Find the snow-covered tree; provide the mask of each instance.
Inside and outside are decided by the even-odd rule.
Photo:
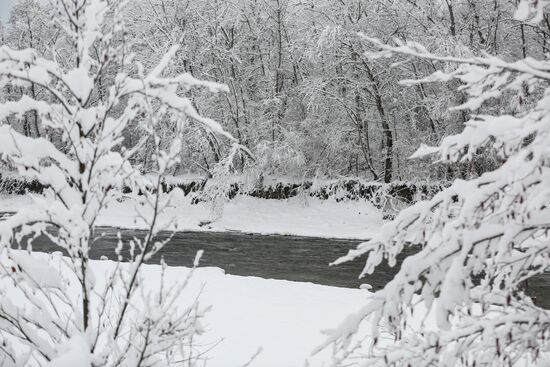
[[[459,109],[477,110],[484,104],[498,98],[515,98],[517,106],[509,113],[474,115],[460,134],[444,138],[438,147],[421,147],[413,157],[437,154],[439,162],[448,163],[467,161],[488,150],[494,151],[502,162],[499,167],[472,180],[456,180],[451,186],[428,201],[421,202],[401,212],[394,221],[385,225],[377,236],[352,251],[338,263],[366,254],[368,258],[362,275],[371,274],[384,259],[395,266],[397,255],[410,246],[421,245],[419,252],[405,259],[393,280],[370,297],[364,308],[331,333],[326,345],[335,344],[337,365],[347,365],[359,357],[360,365],[377,366],[493,366],[548,365],[550,360],[550,313],[524,292],[524,282],[550,269],[550,91],[550,60],[526,58],[510,62],[496,56],[467,57],[437,56],[415,42],[387,45],[375,39],[366,38],[375,49],[369,56],[418,58],[455,65],[421,80],[406,81],[407,86],[419,83],[457,81],[470,97]],[[549,2],[523,0],[516,13],[517,24],[533,24],[540,21]],[[364,339],[362,326],[372,322],[373,337]],[[426,306],[427,316],[422,313],[422,304]],[[394,340],[387,341],[388,332]]]
[[[436,2],[428,0],[390,1],[355,0],[351,1],[315,0],[215,0],[201,1],[179,0],[133,0],[127,8],[128,33],[126,39],[132,41],[133,50],[145,66],[153,65],[166,50],[166,44],[182,41],[170,70],[177,72],[187,71],[199,78],[213,79],[228,84],[229,92],[212,99],[208,92],[194,91],[191,97],[198,111],[214,118],[242,144],[250,147],[257,157],[267,144],[292,148],[305,158],[306,176],[311,179],[318,171],[329,176],[354,175],[379,180],[422,178],[471,177],[493,167],[491,160],[480,159],[435,170],[423,159],[402,164],[403,157],[410,155],[420,143],[435,144],[444,136],[458,132],[470,116],[464,111],[448,111],[447,107],[463,102],[465,93],[456,89],[456,84],[419,84],[410,89],[399,88],[394,81],[424,76],[443,66],[419,58],[401,68],[389,68],[390,60],[369,60],[363,57],[364,46],[358,36],[358,30],[385,41],[394,37],[420,42],[435,53],[459,56],[480,55],[484,52],[495,52],[507,59],[521,57],[522,53],[536,57],[547,49],[548,22],[542,22],[540,28],[512,22],[514,2],[459,0]],[[187,158],[173,172],[202,171],[207,175],[232,147],[209,134],[197,135],[197,130],[190,129],[185,136],[197,144],[187,144],[184,153]],[[304,171],[296,171],[289,165],[277,174],[301,179]],[[244,156],[234,167],[239,171],[254,162]],[[146,148],[135,159],[150,162]],[[485,108],[507,107],[506,99]],[[281,169],[268,166],[265,175]],[[171,126],[166,125],[165,133],[171,135]]]
[[[166,70],[179,47],[173,46],[154,67],[147,70],[129,54],[122,12],[126,1],[106,0],[56,0],[53,18],[63,32],[49,59],[33,49],[13,49],[5,45],[0,47],[0,89],[7,85],[26,87],[33,84],[43,92],[40,101],[27,94],[13,101],[4,101],[0,105],[0,153],[2,161],[18,171],[19,175],[40,181],[47,188],[44,195],[34,195],[32,208],[21,210],[0,224],[0,366],[164,366],[184,362],[193,365],[193,356],[186,353],[193,336],[202,331],[198,321],[202,312],[195,303],[185,309],[172,307],[186,283],[166,289],[161,285],[143,292],[141,269],[143,263],[160,250],[166,241],[157,240],[156,234],[171,225],[158,217],[171,198],[161,194],[162,177],[179,161],[181,145],[177,135],[189,121],[194,121],[210,132],[232,139],[214,120],[200,116],[186,95],[191,87],[204,87],[214,92],[226,89],[223,85],[198,80],[187,74],[168,76]],[[127,245],[120,241],[117,248],[118,262],[107,274],[95,275],[88,256],[98,234],[95,229],[97,216],[117,198],[122,186],[138,188],[143,194],[137,213],[149,228],[143,238],[135,238]],[[42,128],[50,131],[47,137],[32,137],[23,135],[6,122],[8,117],[21,117],[33,110]],[[45,235],[69,257],[56,259],[32,254],[32,241],[40,235]],[[148,141],[153,152],[153,175],[141,176],[139,166],[132,165],[131,158]],[[166,149],[157,133],[157,125],[167,122],[177,127],[171,143]],[[129,147],[123,138],[125,130],[140,128],[140,140]],[[126,246],[130,254],[129,264],[121,264]],[[116,71],[111,78],[104,75],[105,70]],[[60,139],[55,142],[48,138],[54,135]]]
[[[6,35],[5,39],[2,43],[10,46],[15,49],[20,49],[33,48],[41,55],[45,54],[56,36],[57,32],[57,27],[48,25],[47,17],[41,16],[47,11],[35,0],[20,0],[13,5],[10,14],[10,18],[6,28]],[[35,99],[40,99],[41,91],[34,83],[29,83],[24,91],[22,86],[15,86],[9,85],[3,88],[3,92],[0,100],[13,100],[19,98],[22,94],[26,94]],[[20,123],[20,129],[27,136],[39,136],[40,134],[36,111],[31,111],[18,119],[9,122],[15,127]]]

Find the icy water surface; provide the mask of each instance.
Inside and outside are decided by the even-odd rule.
[[[381,264],[374,273],[362,279],[357,279],[365,263],[364,257],[341,265],[330,267],[329,263],[346,254],[349,249],[355,248],[360,241],[272,235],[254,235],[235,232],[180,232],[175,234],[170,242],[149,263],[158,264],[162,255],[169,266],[191,266],[197,250],[205,250],[200,266],[214,266],[224,269],[228,274],[306,282],[340,287],[357,288],[362,284],[366,283],[372,286],[374,290],[379,289],[392,279],[396,272],[396,268],[391,268],[385,264]],[[114,249],[118,241],[117,234],[119,229],[107,227],[96,228],[97,238],[94,242],[91,253],[92,259],[100,259],[103,255],[110,259],[115,259]],[[550,309],[550,275],[544,275],[531,280],[528,286],[528,293],[535,296],[538,304]],[[39,238],[32,243],[35,251],[50,252],[59,250],[45,238]],[[120,230],[123,241],[127,241],[136,236],[141,239],[145,232],[134,230]],[[399,258],[412,253],[413,249]]]
[[[394,272],[390,268],[382,266],[381,270],[367,279],[358,280],[358,276],[364,264],[364,259],[330,268],[329,263],[346,254],[349,249],[355,248],[360,241],[272,235],[255,235],[236,232],[179,232],[174,234],[170,242],[147,263],[158,264],[162,256],[169,266],[191,266],[197,250],[205,250],[199,266],[214,266],[224,269],[228,274],[307,282],[342,287],[356,288],[365,282],[375,286],[381,286],[390,280]],[[133,237],[143,238],[145,231],[129,230],[104,227],[100,227],[95,230],[97,238],[93,243],[91,254],[92,259],[100,259],[103,255],[110,259],[116,259],[115,250],[118,239],[117,234],[119,230],[125,244]],[[60,249],[45,238],[39,238],[33,242],[33,250],[44,252],[58,251]],[[167,235],[158,236],[164,239]]]

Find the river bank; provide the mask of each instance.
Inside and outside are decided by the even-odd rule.
[[[160,221],[166,223],[174,218],[171,228],[180,231],[210,231],[219,232],[236,231],[246,233],[287,235],[341,239],[352,239],[363,240],[371,238],[383,222],[383,213],[367,200],[340,201],[315,198],[302,198],[296,197],[283,200],[274,200],[255,198],[247,196],[238,196],[225,204],[221,217],[213,214],[209,203],[203,202],[194,203],[191,196],[177,195],[172,198],[169,207],[160,215]],[[141,196],[127,196],[122,202],[114,202],[99,215],[97,226],[112,226],[128,229],[145,229],[146,225],[136,214],[135,208],[139,207],[141,213],[146,215],[149,211],[142,207]],[[0,196],[0,212],[14,212],[22,208],[33,208],[33,194]]]
[[[306,359],[310,359],[311,366],[321,366],[330,363],[331,355],[329,348],[311,358],[311,352],[326,339],[322,331],[337,326],[347,314],[358,311],[371,293],[365,290],[330,287],[306,283],[227,275],[220,268],[197,268],[188,285],[178,297],[177,307],[183,308],[191,304],[198,296],[201,308],[211,307],[202,321],[204,333],[195,340],[195,354],[205,353],[203,357],[206,366],[212,367],[243,366],[260,351],[252,365],[261,367],[304,366]],[[141,278],[144,291],[148,291],[159,288],[161,265],[144,265]],[[101,289],[106,277],[113,271],[115,263],[111,261],[90,261],[96,280],[96,288]],[[164,274],[165,287],[170,287],[188,275],[189,268],[179,267],[167,267]],[[41,268],[50,267],[58,270],[61,257],[57,254],[50,255],[35,253],[33,263],[40,264]],[[0,283],[6,297],[15,297],[16,291],[12,283],[6,281]],[[0,252],[0,265],[9,262]],[[63,271],[63,278],[72,279],[72,274]]]

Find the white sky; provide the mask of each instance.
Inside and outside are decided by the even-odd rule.
[[[18,0],[0,0],[0,21],[4,23],[6,23],[9,18],[10,11],[12,7]],[[48,0],[38,0],[38,2],[44,4],[48,2]]]
[[[13,4],[17,0],[0,0],[0,21],[4,23],[8,20],[10,10]]]

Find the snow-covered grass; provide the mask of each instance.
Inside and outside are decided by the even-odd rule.
[[[212,342],[221,338],[225,339],[212,353],[212,362],[206,365],[215,367],[241,366],[259,347],[262,351],[253,365],[265,367],[302,366],[314,349],[327,338],[321,332],[326,329],[331,329],[340,323],[345,315],[355,311],[363,305],[369,293],[364,290],[337,288],[304,283],[225,275],[212,269],[208,271],[197,271],[195,282],[199,282],[203,279],[207,281],[203,298],[204,303],[214,306],[206,318],[209,330],[204,339]],[[312,358],[312,365],[319,366],[330,360],[330,354],[328,350]]]
[[[303,198],[297,197],[285,200],[270,200],[239,196],[225,205],[223,217],[208,224],[203,224],[212,221],[209,204],[202,202],[192,206],[190,197],[180,196],[175,198],[161,216],[161,222],[175,218],[175,229],[182,231],[240,231],[250,233],[291,235],[333,238],[366,239],[371,238],[382,225],[382,213],[366,200],[336,202],[332,200],[323,200],[308,197],[305,203]],[[140,196],[135,196],[113,204],[100,214],[96,225],[136,229],[146,228],[145,222],[136,216],[134,208],[139,206]],[[24,207],[33,207],[33,195],[29,194],[24,196],[13,195],[0,197],[0,211],[15,211]],[[151,215],[144,209],[140,210],[145,215]]]
[[[367,305],[372,294],[368,290],[340,288],[298,282],[227,275],[221,268],[205,267],[195,269],[188,285],[179,296],[176,307],[186,308],[198,298],[202,309],[209,308],[201,322],[204,333],[193,341],[193,353],[199,354],[206,367],[242,367],[254,357],[250,366],[265,367],[320,367],[330,365],[334,357],[329,346],[317,352],[317,348],[327,342],[325,331],[357,327],[357,321],[354,315]],[[425,304],[416,304],[414,317],[407,311],[409,331],[422,330],[437,332],[434,312],[426,313]],[[158,287],[162,268],[158,265],[144,265],[141,274],[143,290],[145,294]],[[114,270],[115,263],[111,261],[91,261],[91,266],[96,278],[95,287],[100,291],[108,274]],[[187,277],[191,269],[183,267],[166,267],[164,275],[164,285],[168,289]],[[34,253],[32,262],[40,268],[42,263],[60,270],[59,262],[62,258],[57,254]],[[370,345],[371,323],[367,322],[361,325],[356,335],[356,341],[363,340],[359,353]],[[537,364],[521,359],[515,367],[546,366],[549,360],[545,354]],[[0,283],[6,295],[16,302],[15,289],[10,282]],[[393,335],[383,332],[379,337],[379,345],[387,346],[393,343]],[[9,261],[0,253],[0,263]],[[64,273],[63,278],[72,278],[72,274]]]
[[[261,352],[251,365],[261,367],[304,366],[306,359],[310,359],[310,366],[326,366],[331,358],[330,348],[312,357],[311,352],[327,338],[321,331],[335,327],[349,314],[355,312],[364,306],[370,293],[366,290],[338,288],[306,283],[227,275],[219,268],[197,268],[190,283],[180,298],[179,307],[189,305],[199,294],[201,305],[213,307],[206,315],[203,323],[207,332],[196,341],[198,350],[206,351],[207,367],[243,366],[261,347]],[[180,196],[175,198],[159,218],[164,222],[174,217],[178,230],[211,231],[241,231],[246,232],[339,238],[370,238],[381,225],[381,213],[367,201],[339,202],[309,198],[305,204],[302,197],[285,200],[267,200],[241,196],[227,203],[222,217],[208,225],[200,224],[211,220],[210,206],[206,203],[191,204],[191,197]],[[130,197],[112,204],[98,218],[97,225],[127,228],[145,228],[145,224],[135,213],[136,206],[145,216],[149,215],[139,203],[140,196]],[[0,211],[15,211],[33,206],[33,194],[22,196],[0,196]],[[153,289],[158,286],[161,266],[148,265],[143,268],[144,289]],[[107,275],[115,263],[108,261],[92,261],[92,267],[99,286],[102,282],[101,277]],[[184,278],[189,268],[171,267],[166,270],[166,286]],[[34,254],[43,259],[50,255]]]
[[[357,311],[365,302],[370,293],[365,290],[338,288],[304,283],[227,275],[219,268],[197,268],[194,273],[189,284],[179,296],[177,306],[182,308],[190,304],[199,296],[199,302],[204,307],[212,307],[202,322],[206,332],[195,341],[196,352],[207,352],[204,356],[207,360],[206,367],[238,367],[244,365],[261,347],[261,352],[254,361],[253,366],[266,367],[302,367],[313,350],[326,339],[321,331],[335,327],[349,313]],[[159,285],[161,265],[145,265],[142,270],[143,288],[146,293]],[[96,278],[95,287],[99,290],[104,284],[106,275],[113,271],[115,263],[111,261],[91,261],[92,269]],[[168,289],[176,282],[185,278],[190,269],[181,267],[168,267],[165,273],[165,285]],[[59,255],[34,254],[34,263],[38,265],[42,263],[55,267],[60,258]],[[321,366],[330,360],[331,354],[328,349],[311,358],[311,366]],[[2,287],[9,297],[11,284],[7,281]],[[0,262],[7,260],[0,255]],[[71,279],[71,274],[63,274]]]

